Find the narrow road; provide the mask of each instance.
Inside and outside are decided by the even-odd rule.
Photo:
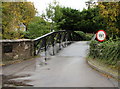
[[[80,42],[76,42],[67,47],[63,49],[56,55],[49,58],[49,60],[47,60],[47,64],[44,64],[44,65],[41,63],[42,57],[36,59],[36,66],[34,66],[34,72],[33,70],[30,77],[26,77],[28,78],[26,79],[33,80],[28,83],[28,84],[32,85],[35,87],[114,87],[116,86],[117,88],[117,82],[111,79],[109,79],[103,76],[98,72],[89,67],[89,65],[87,65],[85,57],[86,57],[89,49],[89,45],[84,41]],[[17,75],[19,75],[25,73],[25,72],[28,73],[31,65],[30,65],[24,69],[18,72]],[[20,78],[15,79],[18,80],[20,80]],[[23,77],[22,79],[24,79]]]
[[[43,66],[38,66],[37,64],[36,70],[34,74],[31,78],[31,80],[35,80],[34,81],[30,83],[32,84],[36,87],[114,87],[114,83],[116,82],[110,80],[105,77],[104,77],[99,73],[88,66],[86,62],[85,58],[87,55],[89,47],[86,42],[77,42],[65,48],[61,51],[55,56],[50,58],[52,59],[47,61],[47,65]]]

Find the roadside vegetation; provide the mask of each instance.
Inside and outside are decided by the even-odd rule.
[[[120,61],[120,42],[119,41],[120,39],[116,39],[118,40],[109,40],[102,43],[101,43],[97,41],[92,41],[90,45],[90,55],[89,53],[90,58],[98,60],[100,62],[104,63],[108,65],[112,65],[115,69],[116,66],[116,69],[118,65],[117,62]]]
[[[105,30],[107,33],[107,38],[104,42],[92,41],[90,45],[90,51],[89,56],[90,58],[98,60],[100,63],[104,63],[108,65],[108,66],[112,66],[113,68],[117,68],[118,70],[118,61],[120,61],[120,10],[119,12],[120,6],[120,2],[111,2],[107,3],[103,2],[105,3],[99,3],[99,5],[98,5],[100,9],[99,12],[104,19],[104,22],[106,22],[106,30]]]
[[[75,31],[75,33],[79,34],[82,38],[84,41],[90,41],[94,35],[93,33],[85,33],[82,31]]]

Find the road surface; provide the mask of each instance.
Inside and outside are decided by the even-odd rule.
[[[15,80],[17,81],[24,80],[32,80],[26,83],[35,87],[114,87],[116,86],[117,88],[117,81],[113,80],[114,79],[109,79],[103,76],[98,72],[89,67],[89,66],[86,62],[85,56],[86,58],[89,48],[89,46],[86,41],[79,41],[81,42],[76,42],[61,50],[57,55],[53,56],[50,57],[49,60],[48,59],[44,65],[43,62],[44,62],[43,57],[37,58],[36,59],[36,60],[27,61],[27,62],[17,65],[17,64],[9,66],[11,67],[6,68],[4,68],[4,74],[9,74],[9,72],[10,70],[15,71],[10,73],[17,76],[26,74],[30,74],[30,76],[28,76],[20,78],[15,78],[11,80]],[[21,66],[25,66],[19,70],[21,71],[13,70],[11,69],[15,68],[16,70],[18,65],[20,69]]]

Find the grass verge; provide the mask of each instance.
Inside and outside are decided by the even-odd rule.
[[[103,61],[94,59],[90,57],[85,58],[87,59],[87,63],[94,69],[102,73],[105,77],[112,78],[113,78],[120,81],[120,79],[118,79],[118,68],[116,67],[111,66],[104,63],[106,62]]]

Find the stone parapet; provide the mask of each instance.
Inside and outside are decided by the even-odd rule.
[[[20,39],[16,40],[0,40],[0,44],[2,47],[1,51],[2,49],[2,59],[3,63],[4,61],[19,60],[28,59],[33,57],[34,56],[33,53],[34,53],[33,50],[34,52],[33,41],[30,39]]]

